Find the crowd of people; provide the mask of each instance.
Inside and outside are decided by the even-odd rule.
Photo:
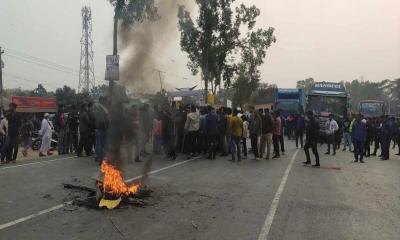
[[[100,97],[98,103],[81,104],[79,112],[76,106],[68,106],[68,113],[65,106],[60,105],[54,117],[46,113],[37,129],[40,140],[39,157],[50,156],[56,150],[52,144],[55,132],[57,136],[57,149],[59,155],[74,153],[79,157],[93,155],[96,162],[101,163],[107,152],[111,153],[122,145],[130,146],[128,157],[133,161],[140,162],[149,150],[146,146],[152,145],[153,154],[164,154],[167,159],[175,160],[178,154],[184,154],[190,159],[201,155],[213,160],[218,156],[230,156],[229,161],[240,161],[251,154],[255,160],[278,158],[285,153],[285,134],[288,140],[294,140],[297,148],[304,148],[306,156],[305,164],[311,164],[309,149],[311,148],[316,160],[314,167],[320,166],[317,144],[322,142],[320,124],[312,112],[307,112],[306,117],[302,114],[291,114],[285,117],[278,111],[250,108],[246,111],[224,107],[216,108],[209,106],[201,107],[190,105],[176,109],[167,107],[159,108],[151,108],[149,104],[133,105],[129,107],[123,106],[110,108],[106,98]],[[327,144],[327,154],[335,154],[343,142],[343,151],[347,150],[354,152],[355,161],[364,162],[364,157],[375,156],[379,148],[381,160],[388,160],[391,141],[399,147],[398,155],[400,155],[400,125],[396,119],[385,116],[378,118],[367,118],[354,114],[343,120],[337,119],[331,114],[325,126],[324,140]],[[15,163],[18,153],[18,147],[21,143],[23,147],[22,153],[25,157],[32,144],[32,136],[36,128],[33,120],[16,114],[16,105],[12,102],[4,118],[0,121],[1,163]]]

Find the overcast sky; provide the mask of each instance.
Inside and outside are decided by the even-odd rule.
[[[259,27],[275,27],[277,42],[269,49],[267,58],[262,68],[262,82],[277,83],[279,87],[294,87],[297,80],[312,77],[319,81],[348,81],[358,78],[374,81],[400,78],[400,0],[394,0],[257,0],[241,0],[249,4],[255,4],[262,10],[258,22]],[[26,54],[70,68],[77,73],[79,69],[81,29],[81,8],[85,3],[92,7],[95,72],[97,85],[104,83],[105,55],[112,53],[112,22],[113,14],[111,5],[105,0],[1,0],[0,7],[0,46],[6,49],[6,55],[2,55],[5,63],[4,73],[4,83],[6,88],[19,87],[31,89],[41,82],[47,88],[52,90],[65,84],[76,88],[78,84],[78,75],[70,72],[65,73],[27,62]],[[170,31],[170,42],[164,42],[151,53],[155,59],[154,67],[165,72],[162,78],[172,86],[182,87],[200,84],[199,77],[193,77],[187,69],[185,53],[180,52],[178,29]],[[23,61],[17,56],[25,56]]]

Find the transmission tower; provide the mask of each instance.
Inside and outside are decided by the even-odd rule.
[[[92,31],[92,16],[90,7],[84,6],[82,9],[82,30],[81,47],[80,66],[79,79],[79,83],[78,92],[89,92],[89,90],[95,86],[94,66],[93,61],[93,52],[92,48],[93,42],[91,37]]]

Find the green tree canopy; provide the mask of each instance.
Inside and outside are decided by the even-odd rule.
[[[189,60],[188,67],[194,75],[201,71],[202,77],[205,83],[205,89],[207,92],[210,84],[212,92],[216,93],[218,87],[224,84],[226,87],[231,85],[232,79],[236,71],[240,76],[237,77],[236,81],[242,82],[246,79],[245,72],[249,73],[249,69],[253,69],[261,63],[265,56],[265,51],[274,40],[272,27],[267,30],[260,29],[254,30],[256,19],[260,13],[259,9],[254,6],[247,7],[243,4],[236,8],[234,13],[232,9],[233,0],[196,0],[199,12],[196,20],[192,19],[190,13],[181,5],[178,12],[179,24],[179,28],[181,32],[181,47],[188,55]],[[255,71],[253,78],[259,78],[259,72]],[[247,33],[244,38],[241,38],[241,30]],[[237,99],[245,98],[249,94],[244,94]],[[243,59],[235,61],[238,56]]]
[[[314,83],[314,79],[312,78],[307,78],[304,80],[297,81],[296,89],[297,88],[305,89],[304,90],[305,94],[308,94]]]

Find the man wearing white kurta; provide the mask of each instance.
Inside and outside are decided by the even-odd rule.
[[[42,120],[41,127],[39,133],[42,137],[42,142],[41,144],[39,156],[41,157],[46,156],[45,153],[49,156],[53,154],[50,151],[51,142],[52,132],[52,125],[49,120],[49,115],[47,112],[44,116],[44,119]]]
[[[335,119],[333,114],[330,114],[329,117],[329,121],[327,121],[326,126],[326,130],[328,147],[327,152],[324,154],[330,154],[330,146],[332,145],[333,154],[331,155],[336,155],[336,151],[337,147],[335,138],[335,134],[339,129],[339,127]]]

